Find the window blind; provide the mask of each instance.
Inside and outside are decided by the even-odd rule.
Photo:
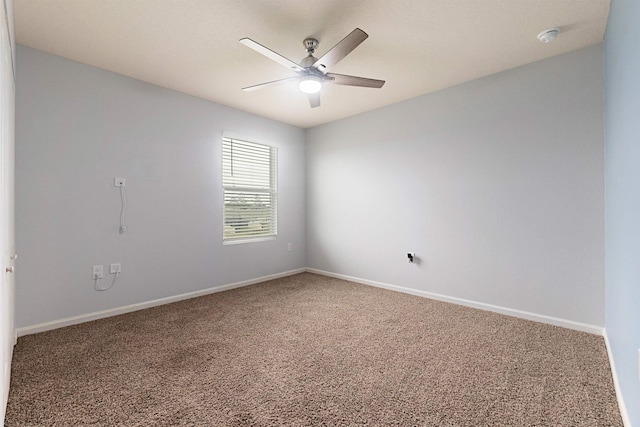
[[[277,232],[277,149],[270,146],[231,138],[223,137],[223,177],[224,211],[223,216],[224,226],[223,241],[228,242],[262,238],[275,237]]]

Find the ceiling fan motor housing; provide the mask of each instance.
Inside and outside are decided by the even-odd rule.
[[[307,72],[312,72],[316,70],[311,66],[318,60],[314,56],[310,54],[310,55],[302,59],[300,63],[300,66],[307,69]]]

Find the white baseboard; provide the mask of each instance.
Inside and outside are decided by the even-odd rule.
[[[625,405],[620,387],[616,368],[607,333],[606,334],[606,327],[603,334],[604,338],[613,379],[614,386],[618,404],[622,419],[624,427],[632,427],[631,423],[630,418]]]
[[[178,295],[135,304],[80,315],[67,318],[24,327],[19,328],[15,331],[18,337],[37,333],[104,318],[118,315],[175,302],[241,287],[247,286],[262,282],[305,272],[304,268],[284,272],[210,288]]]
[[[301,273],[305,271],[335,278],[423,297],[489,311],[525,319],[554,325],[599,335],[603,335],[604,330],[602,327],[534,313],[458,298],[430,292],[408,288],[326,271],[310,268],[302,268],[289,271],[219,286],[169,297],[154,300],[80,315],[62,319],[19,328],[16,331],[18,337],[117,315],[214,293],[250,285],[278,278]]]
[[[494,305],[425,291],[408,288],[375,281],[325,271],[311,268],[307,268],[306,271],[317,274],[386,289],[446,302],[484,310],[524,319],[553,325],[598,335],[603,335],[603,327],[573,321],[529,312]]]

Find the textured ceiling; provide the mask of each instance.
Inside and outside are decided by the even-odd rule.
[[[305,128],[339,119],[597,43],[603,40],[610,0],[226,0],[14,0],[16,40],[20,44],[236,108]],[[250,92],[240,91],[242,87],[292,76],[291,72],[238,42],[239,38],[248,37],[298,63],[306,54],[302,41],[309,36],[320,41],[315,57],[319,57],[358,26],[370,37],[329,71],[386,80],[382,90],[325,84],[322,91],[322,106],[311,109],[306,98],[293,83]],[[537,33],[552,27],[560,27],[562,32],[555,42],[543,45],[536,38]]]

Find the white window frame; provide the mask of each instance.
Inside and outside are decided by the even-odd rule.
[[[277,147],[223,135],[222,142],[222,157],[223,211],[223,244],[231,244],[252,242],[275,239],[277,235]],[[244,201],[254,199],[254,203]],[[234,199],[242,202],[232,203]]]

